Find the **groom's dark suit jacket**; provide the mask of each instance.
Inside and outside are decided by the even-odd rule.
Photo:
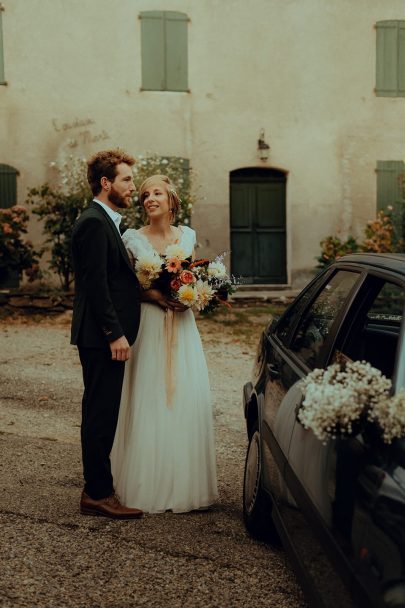
[[[73,264],[75,273],[75,293],[71,334],[71,343],[86,348],[97,348],[102,347],[124,335],[131,346],[134,342],[139,328],[140,312],[140,286],[119,233],[114,223],[102,207],[93,201],[78,219],[73,230],[72,245]]]

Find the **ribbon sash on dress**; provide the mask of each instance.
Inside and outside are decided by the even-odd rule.
[[[175,386],[175,380],[173,366],[173,352],[175,348],[177,336],[177,329],[176,318],[173,310],[169,308],[165,314],[165,336],[166,358],[166,393],[167,405],[170,410],[172,408],[172,404]]]

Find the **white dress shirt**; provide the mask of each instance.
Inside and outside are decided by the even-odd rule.
[[[114,223],[121,237],[120,228],[120,223],[122,219],[122,215],[112,209],[104,203],[95,198],[94,197],[93,201],[99,204],[106,212],[112,220]]]

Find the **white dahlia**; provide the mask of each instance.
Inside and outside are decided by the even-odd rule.
[[[226,269],[224,264],[220,262],[214,261],[208,265],[208,267],[207,272],[210,277],[218,278],[222,278],[226,277]]]
[[[206,281],[198,280],[195,287],[197,293],[196,308],[200,311],[205,309],[208,305],[210,301],[213,297],[215,293],[211,286]]]
[[[192,285],[182,285],[178,291],[178,300],[184,305],[189,307],[193,306],[196,302],[197,298],[197,292]]]

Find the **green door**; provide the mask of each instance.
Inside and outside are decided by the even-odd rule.
[[[231,172],[230,193],[231,239],[232,273],[243,278],[247,283],[266,284],[278,284],[287,282],[286,267],[286,224],[285,203],[286,181],[285,174],[279,171],[263,169],[244,169]]]

